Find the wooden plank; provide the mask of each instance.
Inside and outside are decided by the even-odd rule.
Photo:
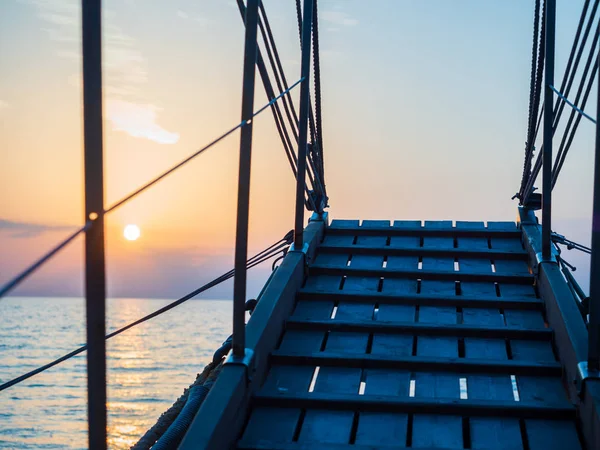
[[[423,306],[419,308],[419,312],[418,319],[420,323],[425,323],[448,324],[454,325],[457,324],[457,312],[456,308],[450,306],[446,307],[441,307]]]
[[[248,444],[241,440],[237,445],[237,449],[254,450],[388,450],[392,448],[395,450],[411,450],[415,447],[406,447],[402,445],[390,445],[358,444],[350,444],[328,443],[326,444],[313,442],[307,443],[294,442],[290,443],[281,443],[270,441],[262,441],[256,444]],[[439,447],[435,448],[426,448],[420,447],[419,450],[439,450]],[[464,450],[462,446],[458,448],[448,450]]]
[[[362,303],[340,302],[337,309],[335,320],[372,320],[374,312],[374,303]]]
[[[357,368],[337,367],[320,367],[320,369],[315,383],[314,392],[329,393],[352,394],[358,394],[362,371],[363,370]]]
[[[447,249],[454,248],[454,238],[451,236],[436,236],[426,235],[423,239],[423,247],[432,248],[445,248]],[[453,229],[451,221],[426,221],[425,223],[424,230],[428,231],[433,230],[439,231],[445,229]]]
[[[327,352],[345,352],[363,354],[365,354],[369,335],[368,333],[331,331],[328,336],[326,343],[325,350]]]
[[[465,358],[493,359],[502,361],[507,359],[506,344],[504,340],[498,339],[470,338],[464,338]],[[463,311],[463,324],[486,326],[493,326],[504,327],[504,320],[498,309],[479,309],[465,308]]]
[[[278,408],[261,407],[253,409],[243,435],[242,440],[249,446],[259,443],[260,441],[267,440],[285,443],[292,442],[301,411],[296,408]],[[272,426],[275,422],[278,426]]]
[[[395,450],[410,450],[415,447],[409,447],[393,445],[391,447],[388,445],[359,444],[319,443],[314,442],[304,443],[299,442],[285,443],[281,443],[270,441],[262,441],[256,444],[248,444],[241,440],[237,445],[237,449],[252,450],[388,450],[392,448]],[[435,448],[426,448],[420,447],[419,450],[439,450],[439,447]],[[448,450],[464,450],[462,446],[458,448]]]
[[[386,268],[393,270],[395,269],[400,270],[412,270],[410,271],[418,270],[418,264],[419,260],[418,256],[389,256],[387,259],[387,264]]]
[[[413,347],[413,336],[407,335],[399,335],[379,334],[375,333],[373,336],[371,354],[378,355],[389,355],[394,357],[403,356],[411,356]]]
[[[471,448],[475,450],[524,450],[519,423],[518,419],[508,418],[495,418],[473,417],[469,419],[470,426]]]
[[[324,240],[319,247],[319,252],[322,252],[324,248],[333,247],[338,247],[351,248],[353,245],[355,236],[349,235],[335,235],[325,234]],[[347,254],[351,254],[351,251],[348,251]]]
[[[384,259],[382,255],[353,255],[350,267],[356,268],[373,269],[381,269],[383,264]]]
[[[457,236],[503,238],[521,239],[521,230],[512,230],[492,229],[486,228],[482,230],[459,230],[454,227],[445,225],[434,227],[428,225],[436,222],[426,222],[426,227],[391,227],[384,232],[391,236],[413,236],[436,237],[452,237]],[[381,229],[372,229],[361,227],[340,227],[332,222],[327,231],[328,234],[343,235],[381,235]],[[450,223],[448,221],[443,223]]]
[[[394,299],[392,303],[397,303],[399,296],[403,297],[412,296],[417,299],[417,292],[418,284],[416,279],[404,279],[384,278],[382,286],[382,291],[374,294],[379,298],[387,296]]]
[[[486,308],[503,308],[537,310],[543,309],[544,303],[538,298],[520,298],[516,297],[508,298],[485,295],[480,296],[428,295],[416,294],[417,284],[416,280],[385,279],[383,283],[382,292],[372,293],[345,293],[339,290],[318,292],[304,289],[298,293],[298,299],[305,301],[320,301],[325,300],[363,303],[367,300],[376,302],[381,305],[386,304],[407,305],[444,306],[450,305],[459,307]],[[402,284],[398,291],[391,282],[406,282],[411,284]]]
[[[528,256],[524,249],[513,250],[509,250],[482,248],[471,248],[467,247],[459,248],[420,247],[420,238],[411,236],[403,237],[392,237],[389,246],[360,245],[352,244],[353,240],[353,236],[331,236],[330,239],[326,239],[319,248],[319,253],[344,254],[381,255],[392,256],[441,256],[475,258],[480,258],[492,260],[507,260],[526,261]]]
[[[576,428],[573,421],[557,420],[538,420],[532,419],[525,422],[526,433],[530,450],[581,450],[581,446]]]
[[[354,413],[350,411],[307,410],[297,442],[304,443],[317,443],[321,444],[338,443],[349,443],[350,436]]]
[[[411,322],[415,322],[416,307],[409,305],[401,305],[384,303],[379,305],[379,309],[377,315],[377,320],[384,321]]]
[[[560,377],[562,373],[562,366],[557,362],[520,361],[504,359],[485,359],[486,352],[481,352],[478,358],[472,358],[413,356],[409,355],[407,349],[406,353],[397,355],[376,353],[366,354],[347,352],[288,353],[277,350],[272,353],[271,358],[272,363],[276,365],[317,366],[328,366],[407,370],[420,371],[469,373],[474,374],[497,374],[535,376]]]
[[[423,257],[423,270],[386,269],[382,268],[377,269],[357,268],[352,266],[346,267],[338,267],[327,265],[314,264],[310,267],[311,275],[352,276],[356,277],[397,278],[410,278],[426,280],[451,281],[475,281],[482,282],[489,281],[503,283],[523,284],[529,287],[533,287],[533,275],[520,273],[500,273],[496,272],[482,273],[467,272],[465,273],[452,270],[433,270],[427,269],[426,261]],[[433,293],[434,291],[422,290],[426,293]]]
[[[456,448],[461,448],[463,445],[462,422],[462,418],[458,416],[444,415],[418,414],[413,417],[412,438],[412,448],[421,448],[428,447],[445,449]]]
[[[307,279],[304,288],[314,291],[334,291],[339,290],[342,278],[342,276],[334,275],[335,276],[327,275],[319,275],[311,274]]]
[[[361,226],[363,228],[370,228],[377,229],[385,231],[390,228],[390,221],[388,220],[363,220]]]
[[[410,372],[390,369],[368,369],[366,372],[365,395],[382,395],[393,396],[408,397],[409,393],[410,377]]]
[[[525,311],[505,310],[504,315],[507,326],[516,326],[530,328],[545,328],[545,322],[541,311]]]
[[[425,323],[389,322],[368,320],[362,321],[355,320],[351,321],[300,319],[293,317],[287,321],[288,329],[299,329],[326,330],[352,332],[401,334],[411,334],[423,336],[447,336],[501,338],[514,339],[551,340],[553,331],[547,328],[539,328],[535,329],[507,326],[496,327],[492,326],[478,326],[462,324],[453,325],[434,323]]]
[[[287,330],[284,334],[283,338],[279,347],[279,351],[291,353],[311,353],[320,351],[324,339],[325,333],[322,331],[298,330]]]
[[[321,393],[315,392],[278,392],[262,389],[254,397],[256,406],[270,406],[274,407],[283,406],[297,408],[361,411],[390,412],[410,412],[414,414],[454,414],[464,416],[481,416],[489,417],[500,416],[541,419],[545,418],[562,419],[574,419],[576,415],[575,407],[568,402],[547,402],[476,400],[469,399],[457,401],[457,399],[404,397],[380,395],[364,395]]]
[[[519,272],[524,273],[530,273],[529,265],[526,261],[516,260],[507,260],[501,259],[495,262],[495,270],[500,273],[515,273]]]
[[[297,303],[292,317],[296,319],[302,319],[325,320],[330,319],[334,305],[333,301],[322,300],[314,301],[299,300]]]
[[[267,376],[262,388],[270,391],[281,392],[307,392],[313,376],[314,371],[314,367],[303,366],[299,367],[288,365],[276,365],[271,368]]]
[[[566,401],[567,399],[567,393],[560,377],[533,377],[522,375],[516,376],[518,390],[521,401],[553,402]]]
[[[474,358],[496,360],[500,361],[508,359],[506,348],[506,344],[504,340],[500,339],[467,338],[466,338],[464,339],[465,347],[465,358],[469,359]]]
[[[540,361],[552,362],[556,361],[556,357],[555,357],[551,342],[547,341],[514,340],[510,340],[510,346],[512,355],[512,359],[517,360]]]
[[[415,374],[415,397],[419,398],[420,397],[442,399],[460,399],[460,393],[459,376],[455,373],[442,373],[438,372],[434,373],[419,372]]]
[[[489,221],[487,224],[487,228],[490,230],[500,230],[517,231],[517,226],[515,222],[513,221]]]
[[[385,246],[388,239],[387,232],[390,228],[389,221],[369,220],[364,220],[362,224],[361,229],[367,229],[374,230],[379,235],[373,236],[369,235],[367,236],[358,234],[356,241],[356,245],[376,246]]]
[[[511,282],[505,282],[500,279],[499,286],[500,296],[504,298],[518,298],[522,299],[529,298],[537,298],[533,285],[528,283],[526,284],[515,284]]]
[[[469,308],[463,308],[463,323],[470,325],[492,325],[500,327],[505,325],[503,317],[498,309]]]
[[[495,375],[467,375],[467,391],[469,399],[488,400],[502,400],[509,401],[514,399],[513,392],[512,383],[510,375],[504,374],[502,375],[499,374]]]
[[[457,248],[483,249],[488,249],[488,239],[485,237],[467,237],[457,236]],[[456,221],[456,228],[459,230],[476,230],[483,231],[485,230],[485,226],[483,222],[472,222]]]
[[[333,229],[350,229],[359,228],[360,221],[358,220],[337,219],[333,219],[328,230]]]
[[[408,418],[408,414],[366,412],[360,412],[359,418],[354,448],[360,445],[395,447],[404,447],[406,443]]]
[[[339,267],[346,267],[348,263],[349,257],[349,253],[343,253],[345,254],[337,253],[326,253],[318,251],[317,255],[315,259],[315,263],[319,264],[328,265]]]

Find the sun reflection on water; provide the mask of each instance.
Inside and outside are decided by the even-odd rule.
[[[223,301],[203,301],[191,301],[182,307],[179,313],[149,321],[108,341],[107,346],[108,408],[108,444],[110,449],[125,449],[134,444],[195,378],[212,356],[213,352],[229,334],[231,303]],[[87,448],[86,360],[83,354],[8,390],[0,417],[0,448]],[[13,299],[9,298],[0,303],[0,332],[3,347],[0,381],[10,379],[70,350],[85,340],[83,299]],[[161,300],[115,299],[108,302],[107,330],[111,331],[168,303]]]

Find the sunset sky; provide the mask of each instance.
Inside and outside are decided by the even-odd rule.
[[[514,220],[517,203],[511,199],[520,182],[526,130],[534,1],[428,0],[319,0],[325,166],[332,218],[399,219]],[[234,125],[240,120],[243,47],[243,26],[234,0],[174,0],[170,1],[104,0],[104,50],[105,178],[107,207]],[[0,23],[0,283],[4,283],[77,227],[83,219],[80,8],[77,0],[3,0]],[[237,133],[107,218],[107,260],[110,296],[177,298],[232,267],[239,141]],[[293,225],[294,180],[269,111],[254,121],[250,246],[256,252],[282,237]],[[554,193],[555,230],[589,245],[594,141],[594,125],[583,121]],[[20,295],[81,296],[83,247],[81,239],[13,293]],[[300,57],[294,1],[264,0],[289,83],[299,79]],[[557,0],[557,84],[561,79],[583,0]],[[250,295],[259,290],[270,270],[266,266],[250,276]],[[125,224],[137,224],[141,230],[141,238],[131,242],[122,238]],[[587,260],[578,254],[567,259],[582,267],[576,273],[587,287]],[[207,294],[212,298],[231,298],[231,284]],[[267,101],[257,76],[256,109]],[[585,110],[595,117],[594,100]]]

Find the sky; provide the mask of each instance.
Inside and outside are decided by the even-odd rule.
[[[324,155],[331,218],[449,220],[515,220],[517,203],[511,199],[520,184],[527,119],[534,0],[481,1],[319,0]],[[244,29],[234,0],[173,1],[103,0],[105,192],[108,206],[216,137],[240,121]],[[80,10],[77,0],[3,0],[0,21],[0,231],[0,283],[6,282],[83,222],[83,187]],[[239,144],[238,132],[107,218],[107,267],[109,296],[176,298],[230,269],[233,263]],[[257,252],[283,236],[293,225],[295,183],[269,111],[254,121],[251,198],[250,251]],[[593,124],[583,121],[553,195],[554,231],[590,245],[594,136]],[[83,239],[78,240],[16,290],[15,295],[78,296],[82,295]],[[300,57],[294,1],[264,0],[289,83],[300,78]],[[583,0],[557,0],[557,82],[562,77]],[[581,268],[575,274],[587,288],[590,262],[582,254],[569,254],[568,260]],[[249,275],[249,295],[256,295],[271,270],[266,265]],[[142,237],[131,243],[122,237],[126,224],[138,224]],[[205,294],[210,298],[231,298],[231,283]],[[255,110],[267,101],[257,76]],[[595,117],[594,101],[585,110]]]

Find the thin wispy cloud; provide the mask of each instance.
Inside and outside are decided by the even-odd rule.
[[[358,20],[353,18],[348,14],[342,11],[336,10],[338,11],[328,10],[319,12],[321,20],[329,24],[340,26],[356,26],[359,22]]]
[[[104,11],[104,16],[108,18],[103,25],[103,41],[104,45],[103,66],[103,74],[106,99],[105,116],[115,130],[124,132],[134,137],[143,138],[163,144],[175,144],[179,139],[179,134],[167,130],[160,125],[158,112],[162,109],[148,101],[144,94],[144,88],[148,80],[147,61],[137,45],[136,40],[110,21],[114,14],[110,11]],[[80,9],[79,2],[75,0],[21,0],[36,7],[39,18],[46,24],[44,28],[51,40],[57,43],[57,55],[64,59],[72,60],[80,66],[81,61],[80,44]],[[69,83],[81,87],[81,81],[78,76],[68,78]]]
[[[181,10],[177,10],[176,14],[179,18],[184,20],[187,21],[191,21],[196,22],[202,25],[207,25],[211,22],[209,20],[199,14],[191,13]]]
[[[25,238],[34,237],[47,232],[54,231],[59,231],[72,230],[75,226],[56,225],[25,222],[13,221],[4,219],[0,219],[0,231],[7,231],[11,233],[10,237],[17,238]]]

